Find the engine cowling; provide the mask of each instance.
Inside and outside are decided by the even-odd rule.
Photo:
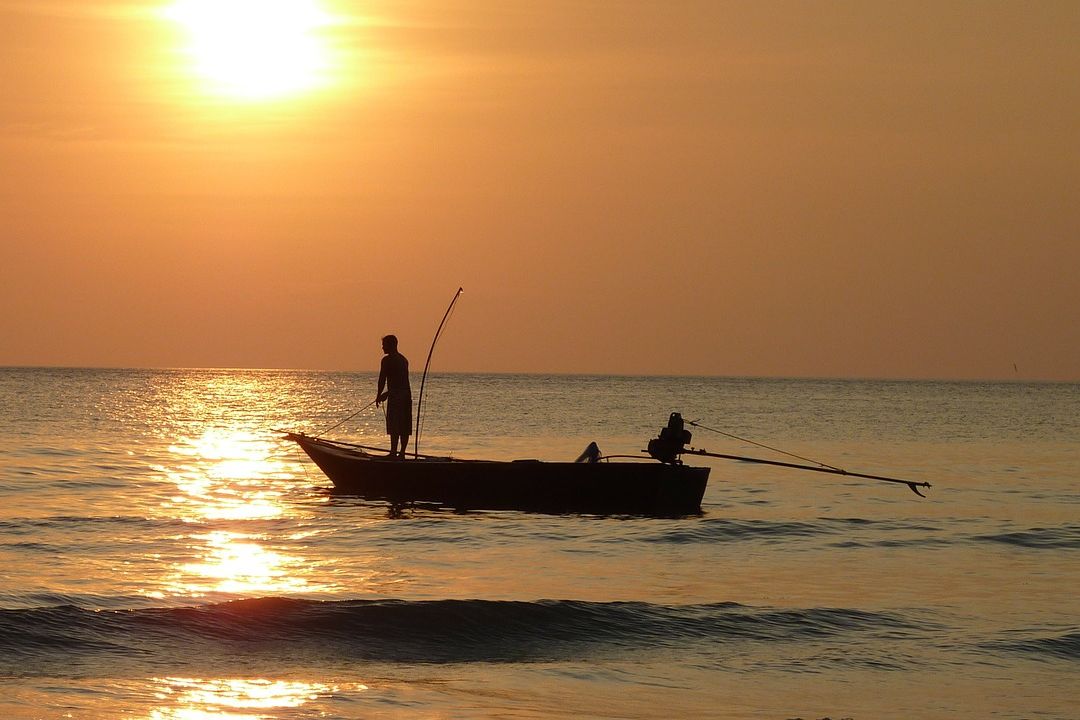
[[[647,448],[649,455],[663,463],[674,464],[680,464],[682,459],[678,458],[692,438],[691,433],[684,428],[684,422],[680,413],[674,412],[669,417],[667,426],[661,429],[658,437],[649,441]]]

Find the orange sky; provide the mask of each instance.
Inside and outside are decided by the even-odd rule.
[[[1080,2],[797,2],[490,0],[320,3],[327,20],[309,33],[327,60],[308,88],[270,100],[223,95],[197,71],[191,33],[166,13],[170,1],[0,0],[0,365],[223,366],[371,369],[378,365],[380,335],[393,331],[419,368],[441,315],[459,284],[466,290],[436,356],[434,370],[801,376],[1080,379]]]

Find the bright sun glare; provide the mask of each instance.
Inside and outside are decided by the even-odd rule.
[[[254,101],[276,99],[314,90],[325,82],[330,62],[328,48],[320,32],[333,21],[317,0],[176,0],[165,11],[166,17],[182,26],[188,37],[187,51],[191,57],[195,72],[206,81],[211,92],[234,99]]]

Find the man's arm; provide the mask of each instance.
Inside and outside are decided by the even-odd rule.
[[[376,405],[377,405],[385,400],[388,393],[384,393],[384,388],[386,384],[387,376],[386,360],[384,358],[381,364],[381,368],[378,383],[376,399]]]

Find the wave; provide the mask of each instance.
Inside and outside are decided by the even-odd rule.
[[[835,544],[857,546],[875,544],[883,536],[899,533],[909,536],[913,533],[922,533],[923,537],[911,539],[889,540],[893,542],[926,542],[926,538],[942,532],[942,528],[929,526],[923,523],[914,523],[891,520],[871,520],[859,518],[821,518],[811,521],[785,521],[718,519],[707,519],[693,524],[643,536],[644,541],[679,544],[743,541],[780,542],[793,539],[804,539],[819,536],[839,536],[844,538]],[[875,534],[874,539],[865,539],[866,534]],[[938,538],[933,538],[933,542],[946,542]],[[854,537],[857,532],[865,537]],[[623,542],[621,537],[613,542]]]
[[[1061,635],[985,643],[982,648],[992,650],[999,650],[1026,655],[1035,659],[1046,660],[1054,659],[1059,660],[1080,661],[1080,630]]]
[[[834,530],[818,523],[793,521],[783,522],[753,520],[708,519],[688,527],[676,529],[650,536],[648,540],[665,543],[680,544],[706,543],[720,541],[759,540],[799,538],[834,532]]]
[[[709,519],[687,526],[649,534],[639,538],[646,542],[681,544],[748,541],[775,542],[822,537],[833,547],[846,548],[881,547],[932,547],[971,543],[992,543],[1032,549],[1080,549],[1080,525],[1064,524],[1059,526],[1026,528],[973,535],[957,534],[954,529],[939,525],[892,520],[841,519],[821,518],[813,521],[782,521]],[[611,542],[624,542],[626,538],[619,538]]]
[[[190,526],[181,518],[153,518],[142,515],[99,515],[95,516],[73,515],[53,515],[38,517],[11,517],[0,520],[0,537],[19,538],[26,536],[38,537],[41,533],[106,530],[117,528],[160,532],[173,528],[182,529]],[[11,543],[17,543],[22,541],[12,539]]]
[[[1075,549],[1080,548],[1080,525],[1063,525],[1057,527],[1047,528],[1039,527],[1007,532],[979,535],[973,537],[974,541],[999,543],[1019,547],[1038,549]]]
[[[432,601],[372,600],[328,601],[276,598],[262,598],[191,607],[93,610],[67,605],[0,611],[0,675],[65,672],[64,668],[117,662],[195,664],[217,657],[318,658],[319,663],[364,661],[425,663],[498,662],[541,662],[601,655],[717,645],[733,641],[810,641],[854,635],[884,638],[921,636],[930,630],[897,614],[828,608],[785,610],[755,608],[732,603],[673,606],[634,602],[436,600]]]

